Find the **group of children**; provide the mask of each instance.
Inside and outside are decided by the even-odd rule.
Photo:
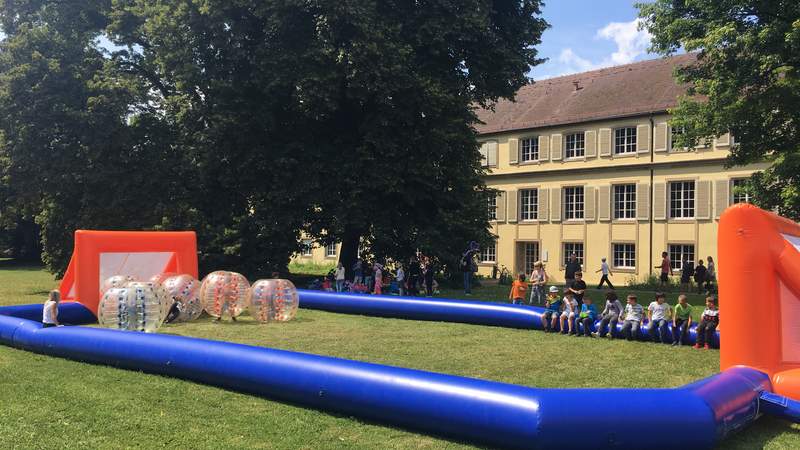
[[[394,273],[387,267],[379,263],[370,263],[360,258],[356,262],[353,267],[353,279],[348,281],[344,267],[341,262],[322,279],[315,280],[309,285],[309,289],[319,289],[331,292],[347,292],[367,294],[393,294],[417,296],[423,291],[427,296],[432,296],[438,293],[438,284],[434,277],[437,271],[435,259],[422,255],[411,259],[405,266],[398,262],[394,263]]]
[[[557,332],[574,336],[624,338],[628,340],[637,340],[643,325],[646,323],[646,334],[651,341],[679,346],[689,342],[688,337],[690,327],[693,323],[692,314],[692,306],[688,303],[686,295],[682,294],[678,297],[678,304],[673,308],[667,303],[665,293],[658,292],[646,310],[638,302],[637,296],[633,293],[627,296],[627,303],[624,307],[613,290],[605,293],[605,307],[599,314],[591,298],[585,295],[585,283],[571,283],[560,294],[557,286],[551,286],[542,317],[542,326],[545,332]],[[714,297],[708,296],[702,318],[696,329],[697,337],[694,349],[709,349],[713,343],[713,337],[719,322],[719,314]],[[523,304],[526,297],[527,287],[525,277],[522,273],[513,283],[509,297],[513,304]],[[575,275],[576,280],[581,280],[582,274],[578,271]],[[622,323],[621,330],[617,331],[618,323]],[[597,320],[596,331],[591,331]]]

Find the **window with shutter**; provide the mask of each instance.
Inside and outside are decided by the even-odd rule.
[[[694,181],[673,181],[669,183],[669,218],[676,219],[691,219],[696,217],[696,185]]]
[[[571,186],[563,188],[564,194],[563,202],[564,204],[564,220],[581,220],[585,218],[585,191],[584,186]]]
[[[655,220],[666,220],[666,183],[655,183],[653,187],[653,216]]]
[[[594,221],[596,213],[595,192],[595,188],[587,186],[584,189],[584,219],[588,221]]]
[[[637,212],[637,199],[636,184],[618,184],[613,186],[614,192],[614,197],[613,201],[614,209],[614,219],[616,220],[635,219]]]
[[[637,129],[636,148],[638,153],[646,153],[650,151],[650,125],[638,125]]]
[[[730,196],[729,195],[729,180],[725,179],[726,180],[716,180],[715,185],[715,218],[719,218],[724,211],[729,205]]]
[[[497,220],[497,205],[498,195],[494,193],[489,193],[487,196],[487,218],[489,221],[493,221]]]
[[[549,161],[550,157],[550,138],[547,136],[539,136],[538,141],[539,139],[539,161]]]
[[[496,221],[506,221],[506,192],[497,192],[496,207]]]
[[[618,128],[614,130],[614,153],[615,155],[636,153],[637,147],[638,132],[636,127],[624,127],[622,128]]]
[[[562,134],[553,134],[551,137],[551,159],[554,161],[562,159]]]
[[[538,191],[538,218],[542,221],[546,221],[548,217],[549,194],[548,189],[544,189],[540,188]]]
[[[523,189],[519,191],[520,212],[519,221],[521,222],[530,221],[534,221],[538,219],[538,199],[539,197],[537,189]]]
[[[596,131],[590,130],[585,132],[585,152],[586,158],[595,158],[597,155],[597,142]]]
[[[666,152],[668,148],[668,125],[665,121],[661,123],[656,124],[654,132],[654,152]]]
[[[607,128],[601,128],[598,133],[598,139],[599,155],[602,157],[611,155],[611,136],[612,130]]]
[[[540,157],[539,152],[539,137],[528,137],[521,140],[519,145],[520,147],[520,162],[526,162],[539,161]]]
[[[650,193],[649,184],[639,183],[637,186],[636,198],[637,210],[637,216],[638,220],[648,220],[650,216]]]
[[[696,202],[696,210],[695,217],[698,219],[710,219],[711,211],[711,181],[697,181]]]
[[[517,164],[519,160],[520,150],[520,143],[522,142],[515,138],[509,138],[508,141],[508,150],[509,164]]]
[[[507,222],[511,223],[517,221],[518,213],[518,195],[517,190],[512,190],[507,192]]]
[[[550,198],[550,218],[551,222],[561,222],[561,188],[555,188],[550,190],[551,195]]]
[[[606,185],[598,187],[598,219],[601,221],[610,221],[610,206],[611,202],[610,198],[610,194],[611,186]]]
[[[488,142],[487,153],[487,165],[490,167],[497,167],[498,149],[498,143],[495,141]]]

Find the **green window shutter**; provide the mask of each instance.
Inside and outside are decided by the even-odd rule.
[[[715,183],[715,217],[717,220],[729,205],[730,201],[730,181],[726,179],[724,180],[717,180]]]
[[[539,144],[539,161],[549,161],[550,157],[550,140],[549,136],[538,136]]]
[[[599,153],[601,157],[607,157],[611,155],[611,136],[612,130],[608,128],[601,128],[598,133],[598,141]]]
[[[595,130],[590,130],[585,132],[585,154],[586,158],[595,158],[597,155],[597,134]]]
[[[554,188],[550,190],[551,197],[550,204],[550,222],[561,222],[561,205],[562,203],[561,188]]]
[[[508,139],[508,148],[509,164],[518,164],[519,160],[520,145],[520,141],[516,138]]]
[[[637,138],[636,146],[637,150],[637,153],[648,153],[650,150],[650,125],[638,125],[636,134]]]
[[[655,125],[654,134],[654,152],[666,152],[668,148],[667,140],[668,134],[668,124],[664,122]]]
[[[655,183],[653,189],[653,218],[656,220],[666,220],[666,183]]]
[[[507,222],[512,223],[517,221],[518,213],[518,190],[512,190],[507,192],[508,199],[507,202]]]
[[[611,217],[610,216],[611,201],[610,196],[611,186],[609,185],[598,186],[598,219],[601,221],[609,221]]]
[[[637,216],[638,220],[645,221],[649,219],[650,215],[650,193],[649,184],[639,183],[636,188],[636,196]]]
[[[556,161],[562,159],[562,134],[552,134],[551,137],[551,160]]]

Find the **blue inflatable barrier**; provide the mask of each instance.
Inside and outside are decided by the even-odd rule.
[[[42,328],[40,323],[16,317],[0,316],[0,343],[47,355],[176,377],[329,411],[333,411],[466,441],[507,448],[555,448],[584,450],[594,448],[710,448],[731,433],[749,424],[759,416],[761,397],[771,391],[769,376],[754,369],[734,368],[687,386],[671,389],[541,389],[315,355],[186,337],[82,327]]]
[[[303,289],[299,290],[301,308],[348,314],[416,320],[464,323],[470,324],[542,330],[541,318],[545,310],[541,307],[477,301],[388,296],[346,293],[334,293]],[[689,344],[694,344],[696,339],[696,324],[693,324],[688,333]],[[639,332],[638,339],[649,339],[644,325]],[[668,323],[667,339],[672,340],[672,324]],[[618,323],[616,335],[620,336],[622,323]],[[717,331],[714,342],[719,342],[719,335]],[[600,323],[596,320],[593,331]]]
[[[77,302],[60,302],[58,308],[58,319],[60,323],[68,325],[78,325],[89,324],[97,322],[97,318],[88,308]],[[16,317],[34,321],[41,322],[43,315],[43,304],[32,304],[28,305],[24,305],[4,306],[0,307],[0,315]]]

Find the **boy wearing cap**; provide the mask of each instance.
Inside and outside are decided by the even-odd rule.
[[[541,316],[543,331],[548,332],[555,331],[555,325],[560,313],[562,301],[559,297],[558,287],[552,285],[549,289],[548,299],[545,302],[545,311]]]
[[[636,340],[637,338],[644,313],[643,307],[637,303],[637,297],[633,294],[629,294],[627,297],[627,303],[622,319],[624,320],[621,332],[629,341]]]

